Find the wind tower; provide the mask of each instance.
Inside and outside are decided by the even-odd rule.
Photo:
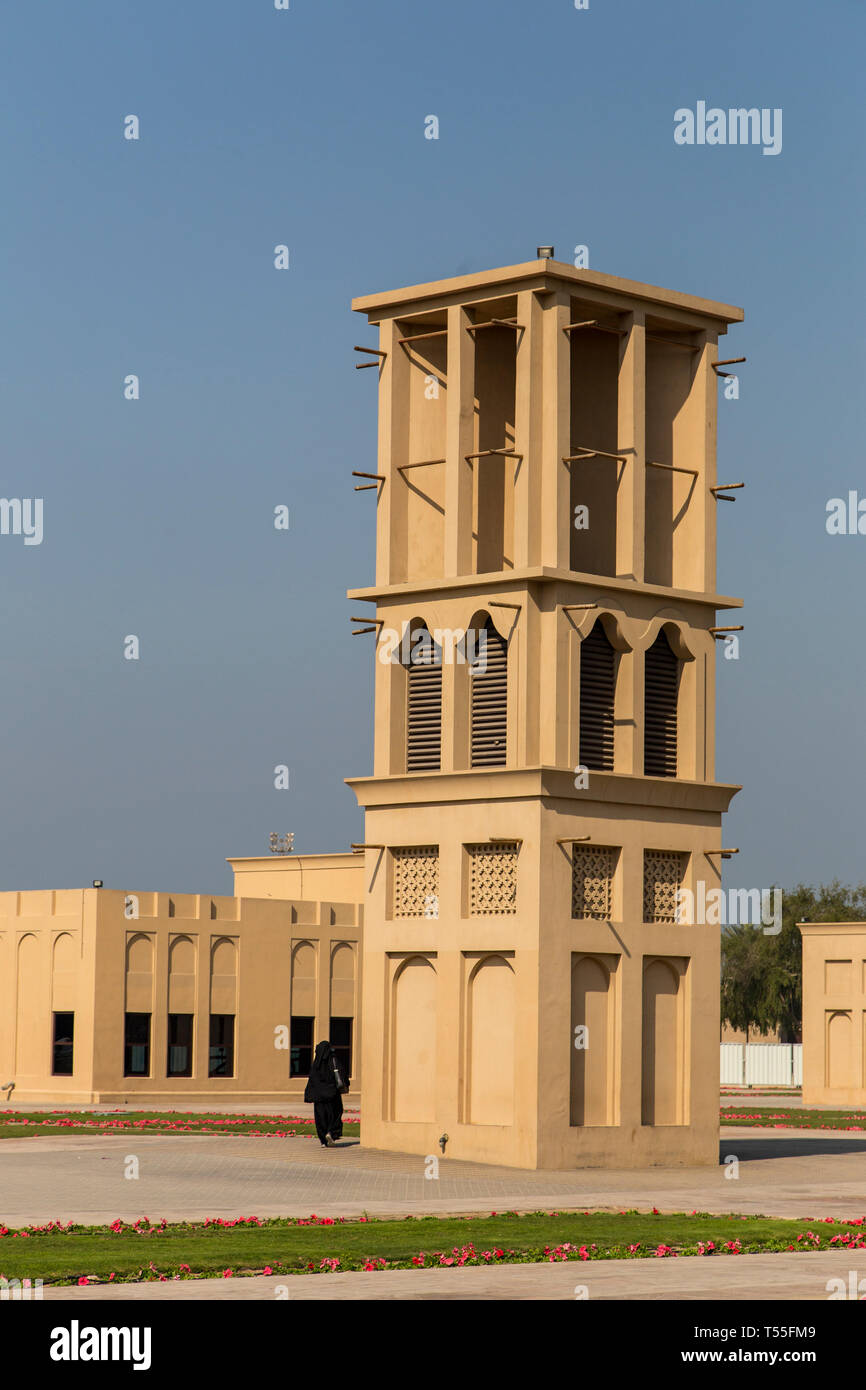
[[[718,338],[744,315],[735,307],[559,263],[542,247],[532,262],[366,296],[352,303],[379,331],[378,348],[365,349],[378,376],[378,467],[359,462],[377,509],[376,584],[349,593],[354,605],[367,602],[376,654],[374,775],[349,781],[366,813],[363,1018],[364,1140],[371,1146],[428,1155],[448,1156],[534,1168],[718,1162],[719,926],[678,922],[678,889],[720,886],[721,818],[737,788],[714,779],[714,676],[718,610],[741,605],[716,593],[716,421]]]

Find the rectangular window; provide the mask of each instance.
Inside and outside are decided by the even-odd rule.
[[[125,1017],[124,1062],[124,1076],[149,1076],[149,1063],[151,1013],[126,1012]]]
[[[645,923],[656,923],[673,924],[677,923],[678,891],[683,885],[687,856],[681,852],[653,850],[646,849],[644,855],[643,911]]]
[[[208,1076],[213,1077],[232,1077],[234,1073],[234,1035],[235,1015],[210,1015],[209,1064]]]
[[[305,1016],[291,1017],[290,1056],[290,1076],[308,1076],[311,1069],[313,1054],[313,1040],[314,1018]]]
[[[53,1054],[52,1075],[73,1075],[74,1013],[70,1012],[53,1012]]]
[[[352,1045],[353,1019],[349,1017],[331,1017],[329,1039],[339,1067],[345,1079],[349,1079],[352,1074]]]
[[[168,1061],[167,1076],[191,1077],[192,1071],[193,1014],[168,1014]]]

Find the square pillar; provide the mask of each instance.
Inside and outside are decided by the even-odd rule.
[[[570,436],[571,352],[569,335],[564,331],[570,321],[571,295],[568,287],[557,287],[543,312],[544,337],[543,360],[545,395],[542,412],[542,444],[540,477],[541,491],[539,564],[566,571],[570,569],[570,543],[572,519],[570,512],[570,471],[562,459],[572,453]]]
[[[444,574],[446,578],[469,574],[472,570],[473,467],[465,457],[474,450],[474,396],[475,352],[473,335],[467,331],[469,316],[462,305],[448,307],[446,431]]]
[[[405,576],[405,559],[406,531],[404,509],[399,505],[402,476],[397,470],[408,461],[409,425],[409,376],[410,366],[408,355],[398,343],[401,332],[397,319],[386,319],[380,325],[380,349],[387,353],[379,370],[378,466],[375,471],[384,476],[387,481],[378,484],[377,509],[376,584],[383,585],[401,581]],[[364,493],[364,500],[369,500],[369,494]]]
[[[541,491],[538,485],[543,445],[542,375],[544,356],[543,326],[544,314],[537,292],[525,291],[517,294],[517,322],[523,326],[517,333],[515,411],[515,451],[523,457],[513,460],[514,567],[519,570],[537,562],[539,543]]]
[[[645,485],[646,463],[645,428],[645,314],[636,309],[631,315],[631,324],[627,334],[621,340],[618,386],[618,448],[625,456],[625,461],[620,463],[621,474],[618,492],[616,573],[621,576],[630,576],[640,583],[645,579]]]

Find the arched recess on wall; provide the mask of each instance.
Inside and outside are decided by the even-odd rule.
[[[436,1119],[437,979],[435,966],[429,957],[414,954],[400,963],[394,973],[391,986],[390,1089],[392,1119],[397,1122],[429,1122]]]
[[[400,660],[404,672],[405,688],[406,772],[438,771],[441,767],[442,719],[442,651],[424,620],[414,617],[408,625],[408,637],[401,643]]]
[[[573,957],[571,981],[571,1066],[570,1123],[574,1126],[604,1126],[613,1124],[613,1025],[614,1021],[613,976],[606,962],[598,957],[584,955]]]
[[[75,971],[77,963],[77,954],[75,942],[70,932],[62,932],[54,940],[52,951],[52,970],[55,975]]]
[[[828,1013],[826,1028],[826,1085],[828,1089],[848,1089],[861,1085],[859,1078],[855,1078],[855,1069],[856,1065],[852,1017],[850,1011],[835,1010]]]
[[[315,946],[308,940],[301,940],[293,946],[291,958],[291,1015],[297,1017],[316,1017],[316,995],[317,975]]]
[[[48,1037],[42,1038],[41,1020],[44,1016],[44,995],[45,983],[40,972],[40,944],[34,933],[27,933],[18,940],[17,951],[16,1061],[14,1066],[18,1075],[32,1075],[44,1069],[47,1058]]]
[[[508,620],[499,619],[505,634],[489,612],[482,610],[475,613],[466,629],[465,654],[473,659],[459,668],[466,673],[468,684],[469,765],[473,768],[506,766],[508,758],[509,723],[508,652]],[[514,615],[508,612],[513,624]]]
[[[195,968],[195,950],[191,938],[186,936],[178,936],[171,941],[169,948],[169,977],[194,974]]]
[[[354,1017],[354,999],[355,958],[353,949],[348,943],[337,943],[332,950],[330,960],[330,1012],[332,1017]]]
[[[79,958],[76,942],[71,933],[62,932],[53,941],[52,952],[51,1009],[55,1012],[75,1012],[77,1005],[78,964]]]
[[[137,934],[128,939],[126,951],[126,974],[151,974],[153,969],[153,942],[147,935]]]
[[[196,1005],[195,994],[195,945],[190,937],[182,935],[172,939],[169,945],[168,967],[169,973],[169,1000],[168,1009],[170,1014],[194,1014]]]
[[[142,933],[134,933],[127,941],[125,955],[125,1011],[132,1013],[151,1013],[153,1009],[154,989],[154,943],[152,937]]]
[[[230,938],[220,937],[212,943],[210,957],[211,968],[210,993],[212,1014],[234,1015],[237,1011],[237,986],[238,956],[237,943]]]
[[[494,953],[483,957],[472,969],[467,985],[467,1121],[474,1124],[511,1125],[514,1118],[514,1089],[516,982],[513,966],[502,954]]]
[[[235,942],[228,938],[220,938],[213,943],[211,951],[211,965],[213,975],[228,976],[235,976],[237,972],[237,947]]]
[[[642,1124],[655,1126],[684,1124],[685,1097],[683,1026],[684,983],[682,975],[674,962],[661,958],[645,961],[643,979],[642,1071]]]

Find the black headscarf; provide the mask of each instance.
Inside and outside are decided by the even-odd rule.
[[[316,1047],[307,1085],[305,1091],[305,1100],[313,1102],[332,1099],[338,1094],[333,1069],[333,1050],[329,1041],[322,1041]]]

